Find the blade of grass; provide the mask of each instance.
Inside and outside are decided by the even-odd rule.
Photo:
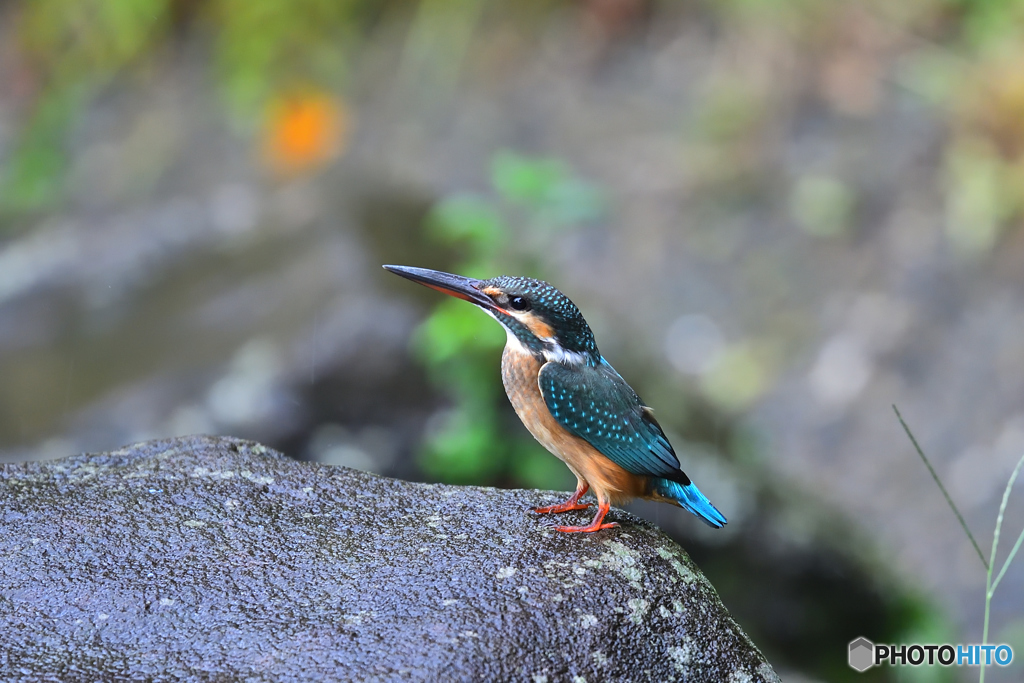
[[[1018,551],[1024,541],[1024,530],[1022,530],[1014,546],[1006,560],[996,579],[993,581],[992,590],[995,590]]]
[[[986,560],[975,538],[969,529],[963,517],[944,486],[930,462],[923,452],[916,439],[897,408],[894,404],[893,407],[894,411],[899,421],[931,475],[933,479],[945,497],[947,502],[959,521],[961,526],[971,542],[982,563],[988,572],[990,565]]]
[[[1022,456],[1011,476],[1005,489],[1002,503],[997,521],[996,534],[997,538],[1002,522],[1003,514],[1009,495],[1011,489],[1015,482],[1024,463],[1024,456]],[[1024,541],[1024,531],[1023,529],[1010,553],[1006,559],[999,573],[991,585],[990,592],[993,593],[1007,570]],[[992,562],[995,558],[995,548],[993,548]]]
[[[1020,545],[1021,540],[1019,538],[995,582],[992,579],[992,573],[995,563],[999,539],[1005,511],[1011,490],[1024,463],[1024,456],[1015,468],[1005,488],[995,526],[990,561],[987,572],[982,647],[985,648],[988,644],[988,636],[990,616],[990,607],[995,588],[1009,564],[1015,555]],[[980,662],[979,683],[984,683],[985,677],[985,660]],[[1024,538],[1024,531],[1020,537]]]

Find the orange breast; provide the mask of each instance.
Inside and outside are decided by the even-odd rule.
[[[610,460],[586,441],[570,433],[551,416],[539,388],[538,375],[544,363],[528,353],[524,353],[513,347],[506,346],[502,359],[502,376],[507,395],[521,420],[534,437],[548,450],[562,460],[579,479],[588,483],[600,501],[624,502],[635,497],[645,497],[648,488],[646,478],[631,474]]]

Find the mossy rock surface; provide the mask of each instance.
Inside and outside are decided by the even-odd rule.
[[[193,437],[142,443],[113,452],[2,467],[0,481],[0,680],[293,680],[614,681],[777,682],[775,673],[722,605],[715,591],[680,547],[654,527],[623,512],[612,511],[622,527],[588,535],[557,533],[528,508],[557,501],[564,494],[409,483],[352,470],[293,461],[256,443],[229,438]],[[589,512],[565,516],[583,522]]]

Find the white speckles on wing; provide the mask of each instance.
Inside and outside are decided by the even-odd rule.
[[[542,368],[538,379],[542,395],[553,417],[573,434],[583,438],[602,454],[632,474],[649,476],[672,477],[679,472],[679,464],[670,444],[659,426],[648,416],[642,403],[633,391],[610,366],[603,362],[596,367],[584,366],[575,367],[549,362]]]

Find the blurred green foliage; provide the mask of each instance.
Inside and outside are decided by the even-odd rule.
[[[214,0],[203,3],[174,0],[41,0],[24,4],[17,16],[17,37],[38,91],[17,145],[7,161],[0,189],[0,209],[17,212],[45,208],[60,200],[65,178],[65,139],[82,107],[118,76],[152,70],[174,42],[189,34],[208,39],[213,73],[235,122],[251,129],[272,97],[300,86],[331,91],[343,88],[352,52],[367,25],[382,8],[369,0]]]
[[[61,199],[66,177],[65,146],[79,110],[118,76],[152,70],[184,40],[208,50],[211,75],[236,126],[251,131],[270,100],[296,87],[344,92],[355,54],[386,17],[407,28],[401,66],[408,83],[440,90],[454,85],[473,46],[491,29],[520,25],[524,16],[575,18],[584,25],[597,4],[544,0],[494,5],[475,0],[35,0],[12,11],[15,38],[31,82],[20,133],[0,178],[0,211],[20,213],[52,206]],[[1007,229],[1024,221],[1024,0],[923,0],[911,3],[835,3],[824,0],[703,0],[690,8],[761,45],[784,42],[799,61],[826,70],[829,53],[862,44],[872,46],[873,55],[850,50],[843,63],[870,70],[898,41],[895,75],[885,74],[947,114],[950,124],[942,152],[948,240],[956,251],[971,255],[989,253]],[[696,142],[688,151],[694,170],[728,197],[753,189],[761,129],[769,129],[773,102],[796,93],[758,80],[757,70],[740,66],[712,73],[690,133]],[[536,225],[585,220],[587,187],[552,179],[561,173],[555,162],[524,175],[516,165],[495,160],[495,190],[533,212]],[[795,223],[813,235],[841,235],[852,207],[857,205],[856,188],[834,183],[800,181],[791,191]],[[670,10],[673,0],[650,0],[650,11]],[[832,78],[823,70],[818,79]]]
[[[726,0],[706,6],[737,33],[755,36],[769,45],[781,36],[788,46],[799,46],[791,56],[816,61],[810,70],[824,96],[847,101],[829,103],[842,113],[855,116],[876,112],[877,93],[868,92],[884,81],[921,97],[949,124],[939,152],[942,160],[936,179],[945,198],[945,234],[953,253],[972,258],[988,255],[1009,231],[1024,226],[1024,0],[925,0],[909,3],[874,1],[862,3],[833,3],[822,0]],[[709,189],[728,196],[744,189],[744,173],[765,143],[757,134],[760,124],[772,122],[772,109],[791,107],[797,94],[757,75],[761,72],[747,64],[715,74],[694,120],[692,135],[697,142],[688,152]],[[838,178],[796,178],[789,196],[795,225],[814,236],[835,237],[847,232],[849,219],[858,205],[857,188]],[[764,177],[764,168],[756,168],[756,179]]]
[[[78,87],[49,93],[37,103],[35,112],[22,134],[0,178],[0,209],[23,211],[43,207],[52,202],[60,194],[66,165],[65,158],[57,141],[61,139],[84,95],[84,88]]]
[[[19,39],[27,60],[39,75],[39,93],[13,154],[7,161],[0,198],[3,208],[22,210],[44,206],[58,196],[62,184],[65,165],[61,141],[88,94],[105,83],[124,66],[136,62],[163,42],[169,21],[171,3],[167,0],[41,0],[26,4],[20,16]]]
[[[444,297],[414,335],[414,350],[426,367],[432,381],[452,397],[453,405],[430,431],[419,461],[427,475],[446,482],[481,483],[507,477],[524,486],[551,488],[572,488],[572,476],[518,425],[502,420],[508,415],[507,401],[500,379],[499,360],[506,336],[501,326],[477,308],[459,300]],[[493,156],[491,171],[491,191],[483,195],[457,194],[441,200],[432,210],[427,221],[427,236],[432,240],[462,254],[456,273],[487,279],[502,273],[543,277],[542,267],[535,257],[555,233],[601,217],[605,206],[599,189],[572,174],[561,161],[547,158],[529,158],[505,150]],[[511,230],[512,220],[519,228]]]
[[[305,0],[298,2],[275,0],[220,0],[210,3],[206,18],[219,30],[216,45],[216,68],[229,103],[242,115],[263,103],[279,89],[295,82],[316,84],[325,87],[337,87],[343,82],[349,57],[348,50],[355,44],[358,34],[356,30],[368,8],[363,0]]]
[[[24,48],[46,72],[51,85],[63,85],[74,81],[103,79],[150,52],[165,38],[174,3],[164,0],[39,0],[28,4],[22,18],[20,34]]]
[[[854,206],[854,196],[850,189],[842,182],[833,178],[813,175],[809,175],[799,179],[795,185],[791,199],[791,208],[794,218],[800,227],[810,234],[822,237],[829,237],[842,234],[848,226]]]

